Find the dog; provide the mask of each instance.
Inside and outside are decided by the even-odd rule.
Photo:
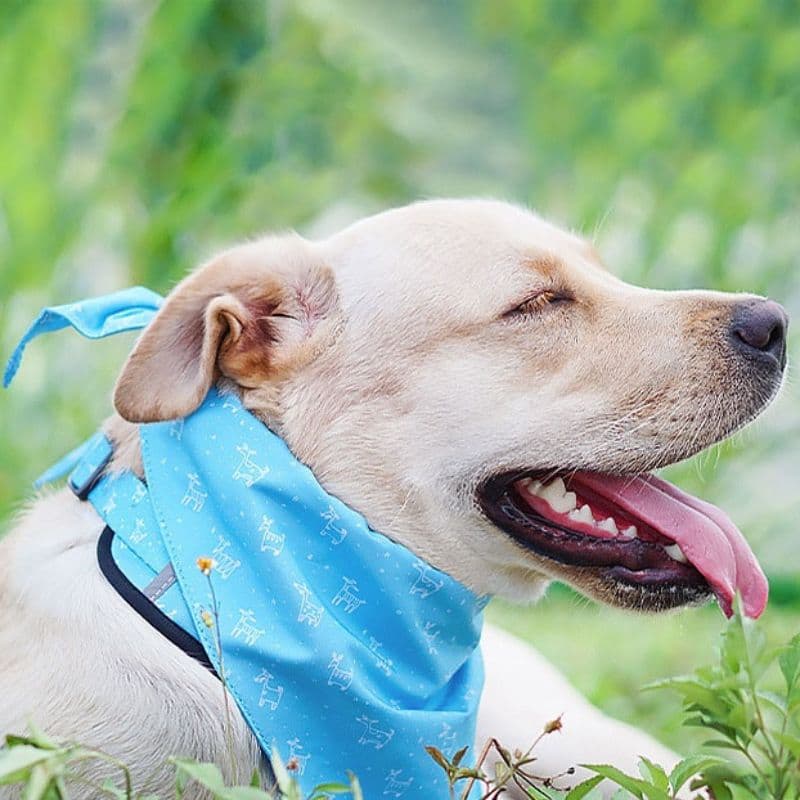
[[[649,471],[689,457],[747,425],[777,396],[785,373],[787,316],[778,303],[751,295],[698,291],[655,291],[626,284],[605,270],[589,242],[503,201],[431,200],[367,217],[324,241],[308,241],[293,233],[256,239],[223,252],[182,281],[138,340],[116,383],[113,415],[103,427],[115,450],[108,470],[143,474],[137,424],[185,417],[216,384],[236,393],[245,407],[279,435],[328,491],[362,513],[372,526],[477,593],[528,603],[538,600],[552,580],[562,580],[593,599],[637,611],[656,612],[718,598],[725,607],[739,591],[754,616],[766,601],[764,578],[744,542],[723,514],[649,475]],[[249,775],[263,757],[245,721],[236,713],[228,730],[218,678],[158,634],[111,589],[97,567],[96,546],[104,525],[92,507],[64,489],[40,493],[0,542],[0,672],[4,679],[0,732],[20,732],[30,717],[53,736],[81,740],[129,763],[142,791],[167,794],[173,782],[167,756],[178,754],[226,766],[231,745],[239,775]],[[670,767],[676,756],[639,731],[598,713],[532,648],[487,625],[483,636],[486,682],[478,723],[477,748],[491,735],[508,747],[526,749],[548,719],[564,713],[568,730],[543,742],[536,771],[553,775],[580,762],[608,762],[630,769],[642,753]],[[659,503],[679,512],[680,529],[665,530]],[[91,764],[84,777],[100,782],[109,768]]]

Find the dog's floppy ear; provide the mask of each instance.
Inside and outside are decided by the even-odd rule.
[[[254,388],[287,375],[310,358],[324,321],[330,320],[338,306],[332,270],[311,258],[307,244],[297,237],[287,239],[264,240],[235,248],[219,257],[179,284],[137,342],[122,371],[114,390],[114,404],[118,413],[129,422],[154,422],[186,416],[199,406],[217,378],[227,377],[244,388]]]

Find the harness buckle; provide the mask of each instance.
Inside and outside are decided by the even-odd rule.
[[[67,484],[79,500],[86,501],[102,475],[113,454],[113,449],[109,441],[104,435],[100,434],[97,441],[90,446],[82,461],[70,475],[68,479]],[[83,477],[84,470],[90,466],[94,467]]]

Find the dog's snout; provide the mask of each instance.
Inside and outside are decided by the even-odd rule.
[[[735,312],[732,319],[731,332],[735,346],[746,355],[771,356],[783,369],[786,364],[786,336],[788,325],[788,316],[781,305],[771,300],[753,300],[741,305]]]

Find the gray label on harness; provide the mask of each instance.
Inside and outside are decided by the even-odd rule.
[[[172,565],[168,563],[158,574],[144,589],[144,594],[150,601],[154,601],[158,599],[170,588],[176,583],[176,577]]]

